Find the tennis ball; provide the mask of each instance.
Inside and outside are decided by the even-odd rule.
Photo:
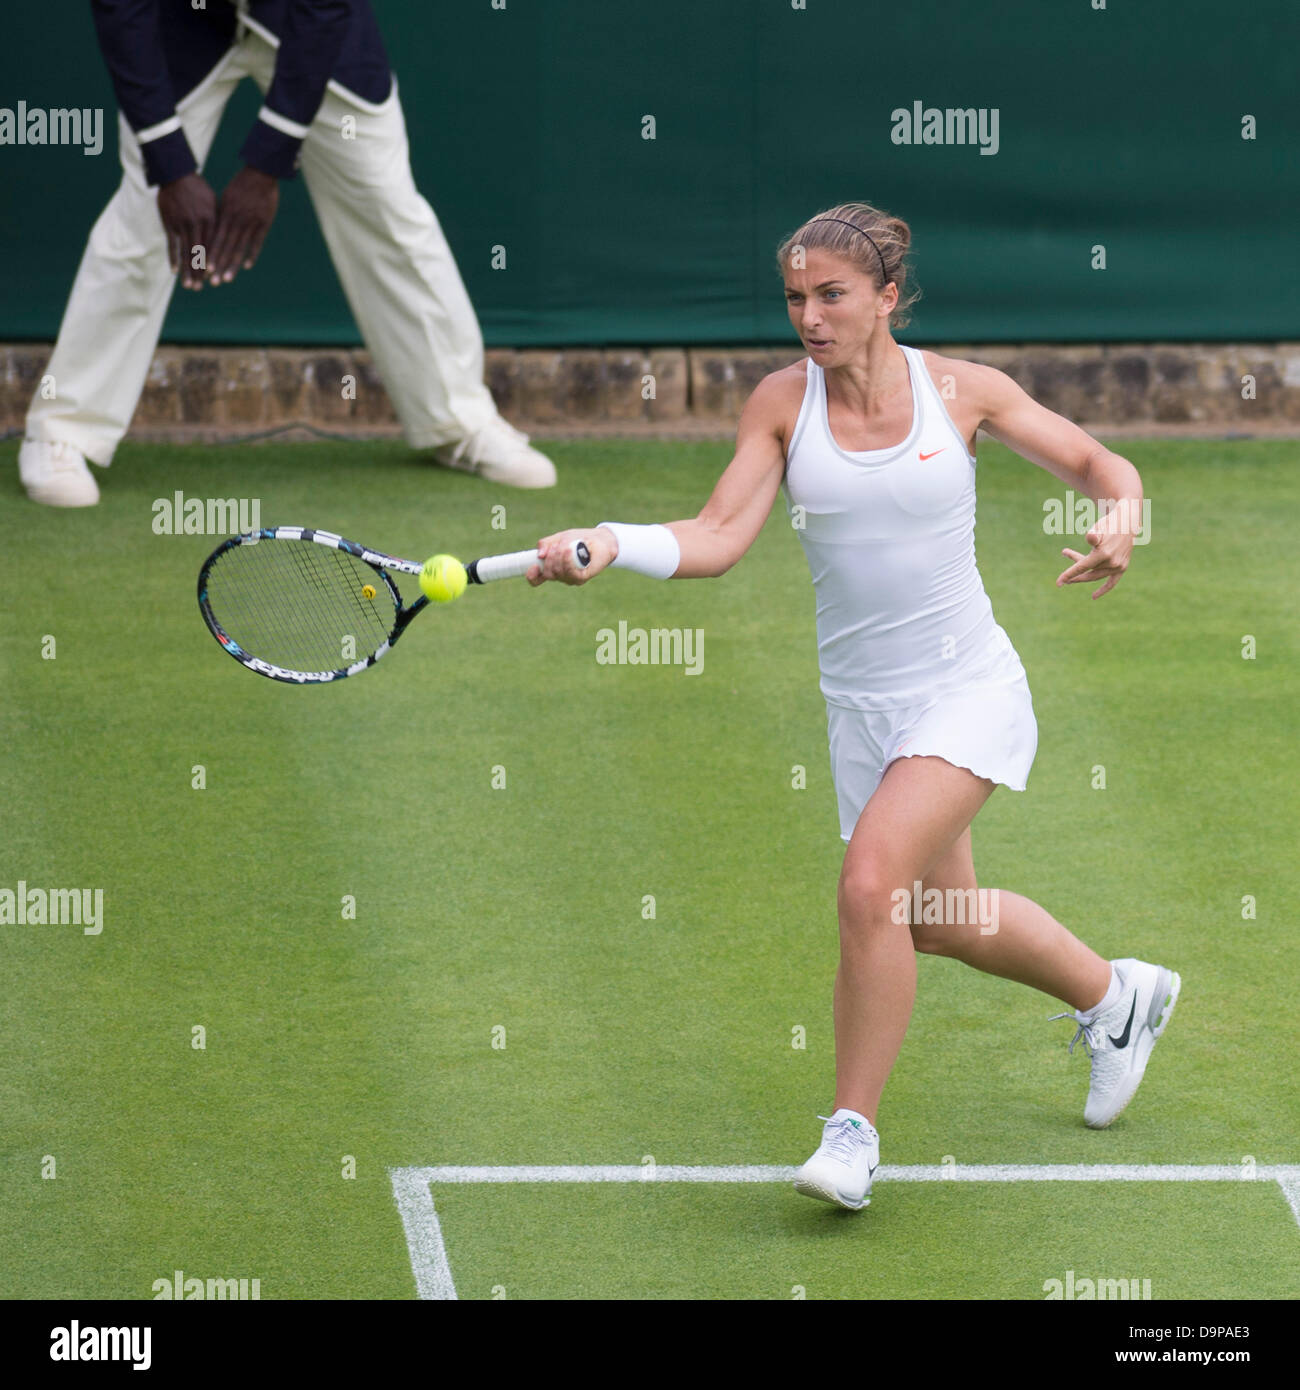
[[[431,601],[446,603],[458,598],[464,591],[467,585],[467,575],[464,566],[454,557],[443,553],[429,558],[423,566],[419,578],[421,590]]]
[[[376,593],[375,588],[368,584],[363,586],[361,592],[364,599],[369,600],[374,600]]]

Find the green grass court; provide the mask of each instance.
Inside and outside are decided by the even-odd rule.
[[[332,687],[296,689],[256,677],[221,652],[199,619],[194,578],[217,537],[154,534],[152,502],[173,496],[260,498],[262,524],[315,524],[407,558],[517,550],[564,526],[693,516],[731,455],[726,443],[570,442],[550,446],[562,480],[553,492],[520,493],[419,463],[399,443],[121,448],[96,509],[59,513],[21,498],[12,440],[2,447],[0,719],[5,753],[0,885],[103,888],[103,933],[66,925],[0,925],[6,1005],[0,1017],[0,1264],[4,1298],[150,1298],[156,1279],[258,1277],[263,1299],[415,1297],[416,1281],[388,1170],[458,1165],[798,1165],[814,1150],[832,1093],[838,839],[807,567],[780,503],[750,555],[721,580],[664,584],[614,572],[579,590],[503,582],[421,617],[376,669]],[[1043,534],[1043,503],[1064,487],[994,443],[980,445],[978,559],[996,614],[1025,660],[1041,733],[1028,792],[998,791],[974,823],[979,882],[1029,893],[1106,956],[1141,955],[1182,972],[1183,997],[1137,1098],[1110,1131],[1083,1127],[1088,1065],[1054,1001],[944,959],[922,957],[916,1013],[879,1117],[884,1165],[1300,1164],[1295,1046],[1298,603],[1293,538],[1297,493],[1293,442],[1119,443],[1144,475],[1154,536],[1105,600],[1053,587],[1069,537]],[[1040,1298],[1051,1278],[1146,1278],[1155,1298],[1290,1298],[1300,1284],[1300,1228],[1277,1181],[877,1183],[870,1209],[852,1216],[795,1195],[786,1184],[435,1184],[432,1196],[460,1298],[869,1298]],[[598,665],[597,630],[628,627],[702,629],[704,668]]]

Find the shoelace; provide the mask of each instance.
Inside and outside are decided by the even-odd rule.
[[[837,1126],[828,1137],[824,1137],[822,1142],[829,1152],[850,1162],[856,1155],[858,1146],[867,1143],[867,1137],[865,1132],[856,1128],[851,1121],[846,1119],[833,1123]],[[832,1123],[831,1117],[817,1116],[828,1123]]]
[[[50,472],[70,472],[79,471],[80,460],[76,451],[63,441],[55,441],[47,444],[43,456],[44,461]]]
[[[64,443],[60,442],[50,451],[51,471],[61,473],[81,473],[81,460]]]
[[[478,457],[479,447],[485,436],[489,436],[494,433],[505,436],[512,443],[519,445],[526,445],[529,437],[503,420],[497,420],[481,426],[466,436],[455,446],[450,457],[451,464],[459,464],[467,454],[471,463],[476,466],[483,461]]]
[[[1090,1057],[1100,1048],[1100,1035],[1096,1020],[1090,1023],[1082,1022],[1076,1013],[1066,1012],[1049,1017],[1048,1021],[1055,1021],[1061,1019],[1073,1019],[1077,1025],[1077,1031],[1069,1046],[1069,1055],[1073,1053],[1075,1045],[1083,1038],[1085,1051]]]

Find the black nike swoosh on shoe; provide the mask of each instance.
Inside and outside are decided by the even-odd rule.
[[[1112,1035],[1108,1038],[1116,1048],[1124,1048],[1128,1043],[1136,1007],[1136,992],[1135,992],[1132,1006],[1130,1011],[1130,1015],[1122,1034],[1118,1038]]]

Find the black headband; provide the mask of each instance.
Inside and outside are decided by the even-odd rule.
[[[828,217],[815,218],[809,225],[818,222],[831,221],[851,228],[867,238],[877,252],[881,267],[883,280],[882,289],[890,282],[891,278],[886,270],[883,256],[878,245],[870,235],[862,229],[853,224],[838,218]]]

